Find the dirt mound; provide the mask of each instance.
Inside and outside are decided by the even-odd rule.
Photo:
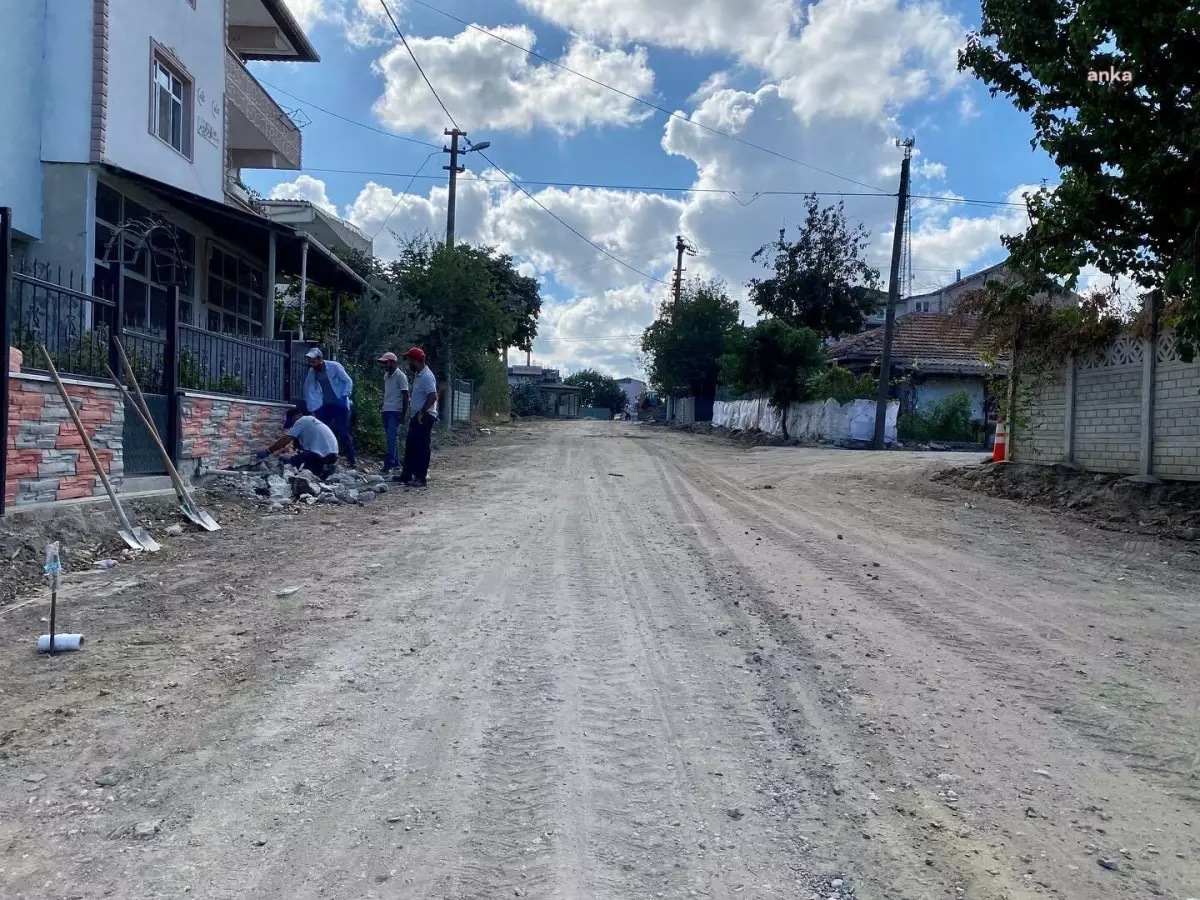
[[[1086,473],[1065,465],[1044,467],[1012,463],[986,464],[944,470],[933,476],[935,481],[1060,511],[1100,527],[1113,530],[1178,538],[1191,541],[1200,540],[1200,483],[1169,482],[1108,474]]]

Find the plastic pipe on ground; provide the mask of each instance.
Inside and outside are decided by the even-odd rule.
[[[54,642],[54,652],[75,651],[81,649],[84,642],[84,636],[80,634],[56,634]],[[39,636],[37,644],[38,653],[50,653],[50,635]]]

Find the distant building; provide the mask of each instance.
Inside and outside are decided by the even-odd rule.
[[[580,413],[582,388],[563,384],[559,370],[530,365],[524,366],[517,365],[508,367],[508,383],[510,387],[524,383],[534,383],[551,396],[553,405],[552,416],[557,417],[577,417]]]
[[[895,317],[899,318],[912,313],[951,313],[953,302],[970,292],[983,289],[989,281],[1003,281],[1008,277],[1007,260],[963,277],[960,270],[956,270],[956,279],[950,284],[931,292],[915,295],[897,300]],[[870,328],[883,325],[885,321],[886,307],[886,292],[883,296],[883,307],[866,319],[866,326]]]
[[[621,386],[626,396],[626,409],[631,411],[636,409],[638,398],[646,391],[647,386],[644,381],[630,377],[626,377],[617,379],[617,383]]]

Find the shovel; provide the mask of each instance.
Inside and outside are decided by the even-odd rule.
[[[77,429],[87,452],[116,512],[120,525],[118,533],[131,549],[157,552],[161,547],[143,527],[131,525],[101,464],[71,399],[58,374],[46,347],[43,344],[40,348],[45,360],[50,374]]]
[[[185,518],[200,527],[210,532],[220,530],[220,526],[211,515],[196,505],[174,466],[164,446],[151,417],[138,383],[119,340],[115,336],[113,340],[121,356],[125,370],[136,393],[136,401],[106,363],[106,370],[127,403],[135,409],[160,452],[163,461],[177,494],[180,511]]]

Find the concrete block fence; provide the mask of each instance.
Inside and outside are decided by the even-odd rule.
[[[45,376],[9,371],[9,418],[6,439],[7,463],[4,491],[7,507],[103,495],[104,489],[59,393],[51,380]],[[78,412],[103,468],[115,488],[119,489],[124,477],[123,449],[124,404],[114,387],[64,377],[66,390]]]
[[[1012,459],[1041,465],[1067,461],[1097,473],[1155,475],[1169,479],[1200,480],[1200,362],[1186,363],[1180,358],[1173,333],[1161,332],[1153,342],[1122,334],[1109,346],[1084,358],[1069,360],[1062,371],[1043,381],[1026,415],[1028,422],[1016,436]]]

